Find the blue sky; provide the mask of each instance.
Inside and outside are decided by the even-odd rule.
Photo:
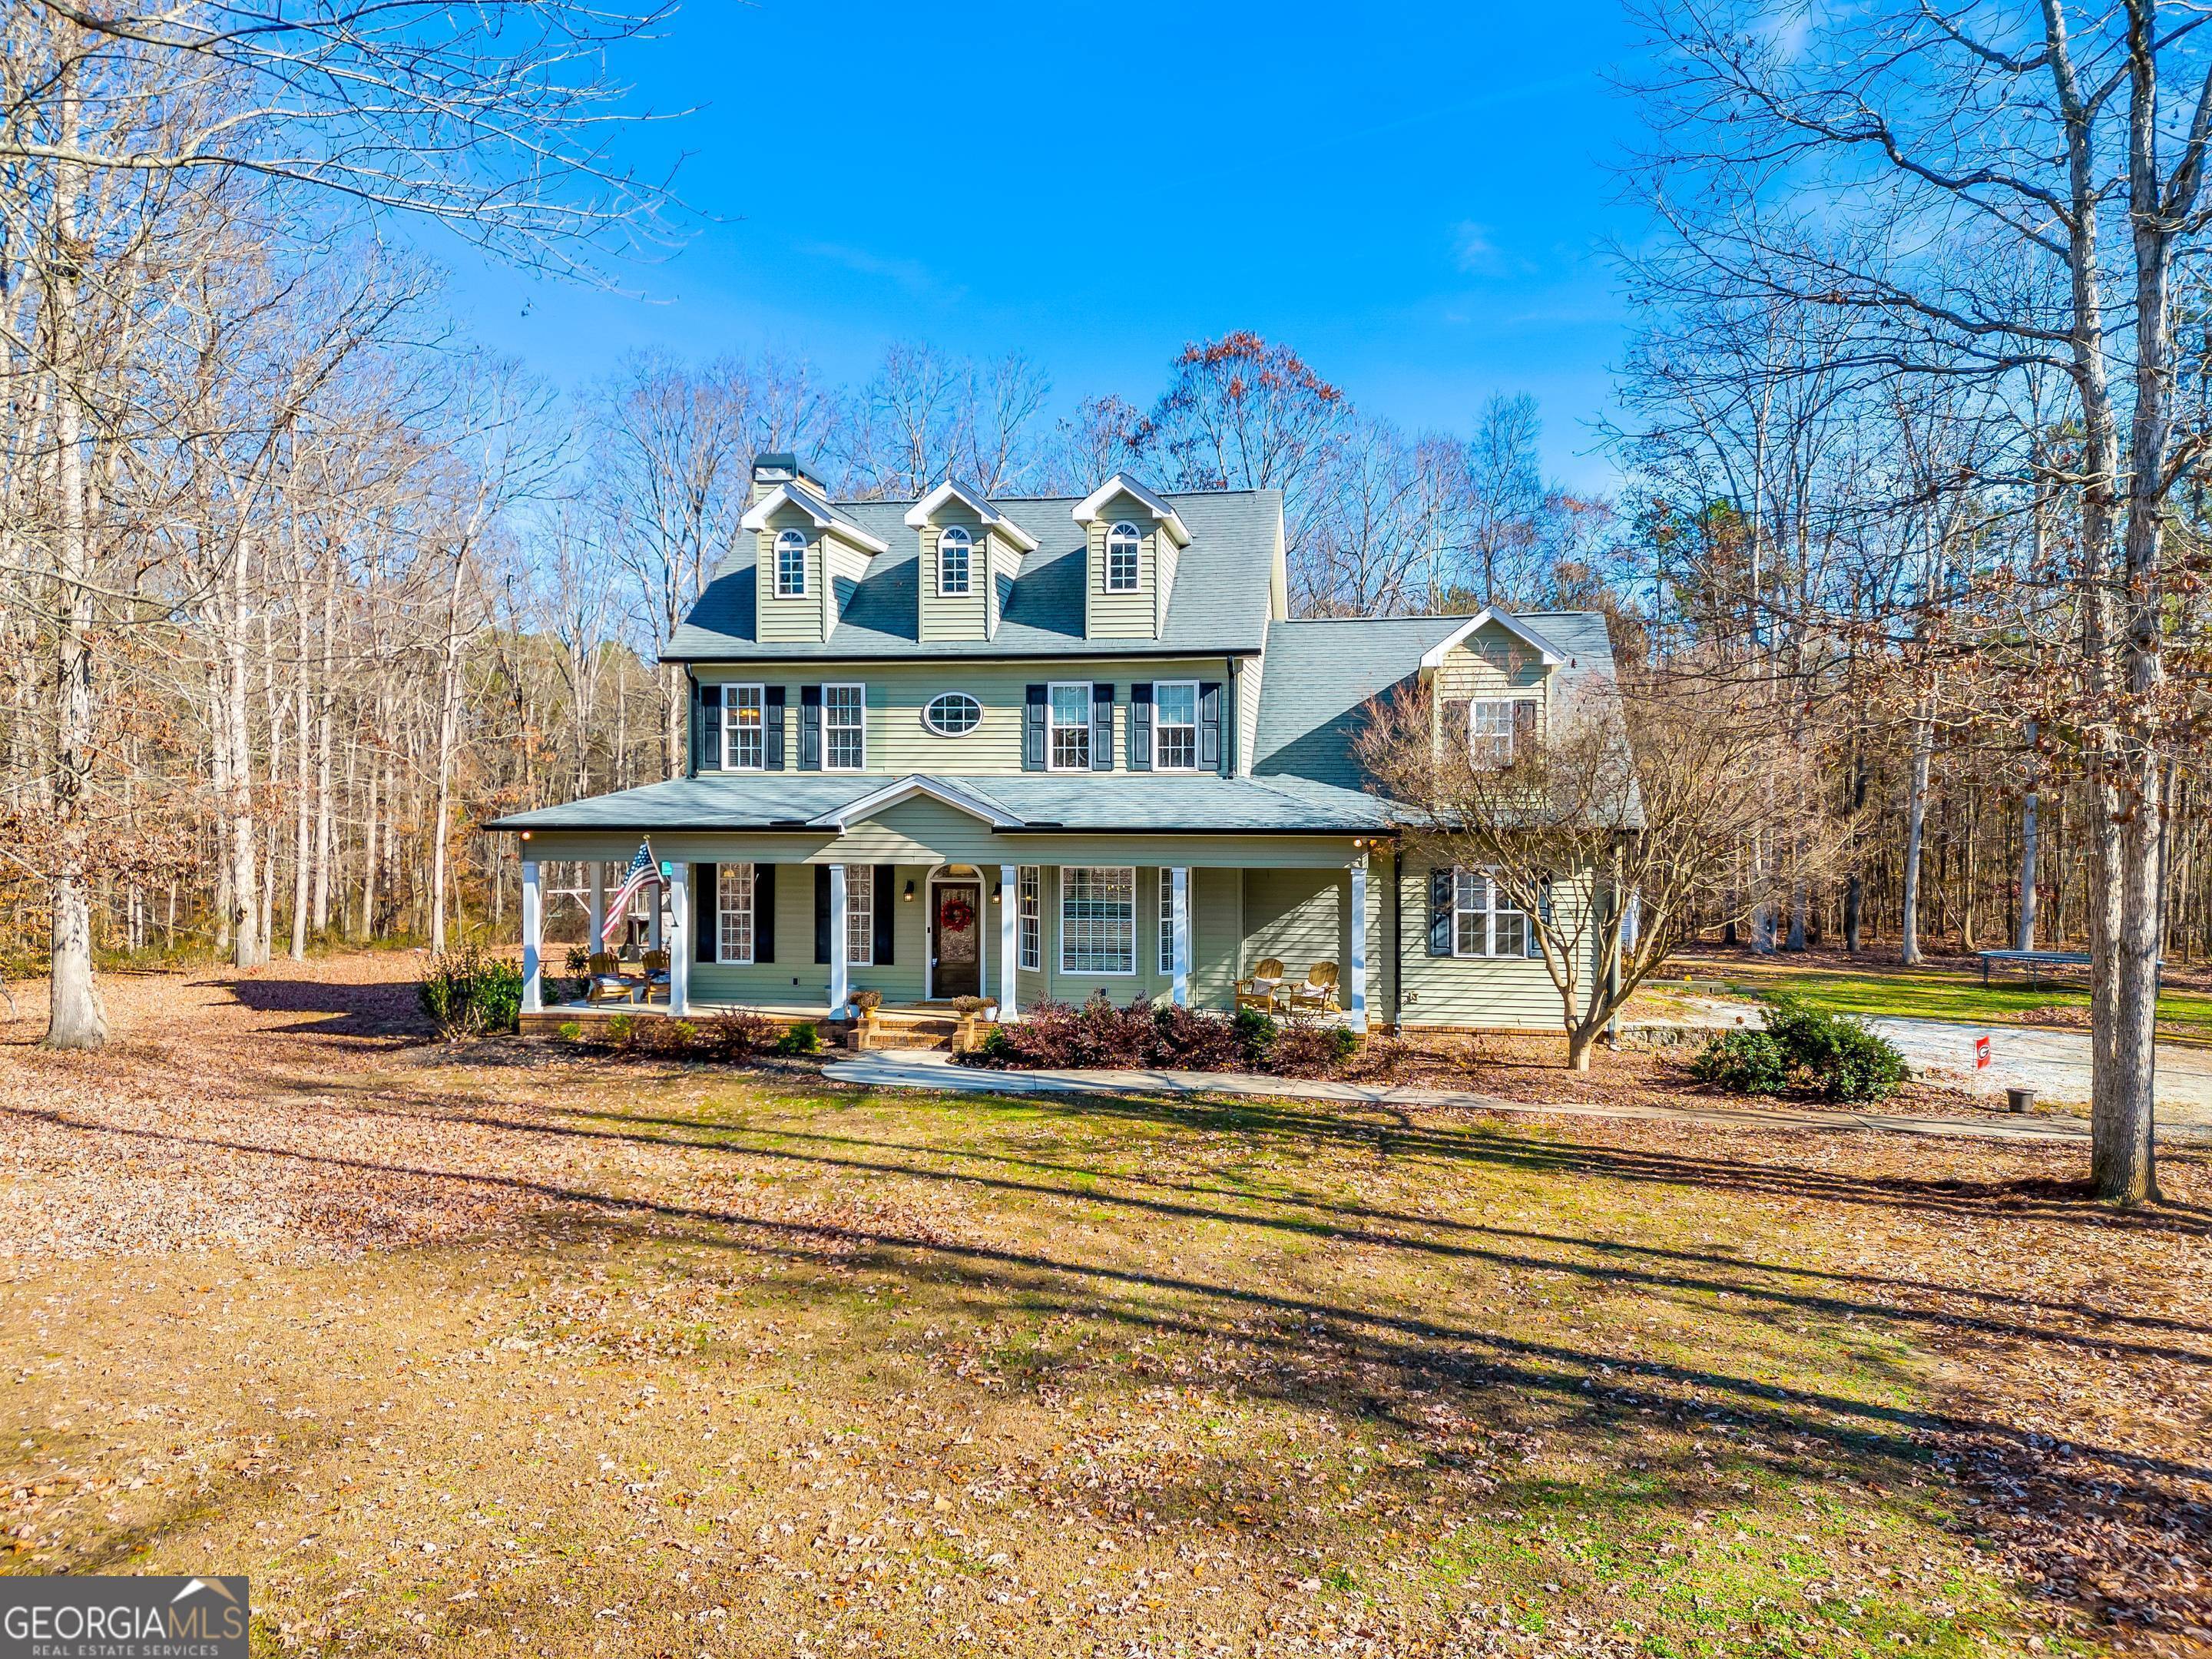
[[[645,103],[698,112],[626,135],[628,151],[644,162],[682,155],[681,191],[708,221],[672,256],[615,272],[626,293],[596,293],[462,258],[455,296],[481,337],[564,386],[604,373],[629,349],[660,346],[689,356],[770,347],[805,356],[834,379],[860,378],[896,338],[983,356],[1019,347],[1047,368],[1060,403],[1106,390],[1147,404],[1182,342],[1246,326],[1292,344],[1360,405],[1410,425],[1467,428],[1491,391],[1533,392],[1543,405],[1547,469],[1583,488],[1611,480],[1587,423],[1604,409],[1624,320],[1602,245],[1638,223],[1611,171],[1632,118],[1603,76],[1633,49],[1631,25],[1614,6],[1022,5],[898,6],[866,0],[690,0],[666,35],[617,64]]]

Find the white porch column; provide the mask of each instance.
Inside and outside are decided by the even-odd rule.
[[[1367,860],[1364,855],[1350,867],[1351,915],[1349,933],[1350,948],[1349,981],[1346,1012],[1353,1030],[1364,1033],[1368,1028],[1367,998]]]
[[[1190,953],[1188,906],[1188,868],[1177,866],[1167,872],[1171,881],[1172,945],[1172,1001],[1178,1006],[1188,1006]]]
[[[691,866],[686,862],[674,862],[668,890],[670,973],[668,1007],[671,1018],[681,1018],[688,1012],[689,974],[694,949],[689,899]]]
[[[849,995],[847,873],[843,864],[832,864],[829,866],[830,911],[830,1011],[832,1018],[840,1017]]]
[[[999,1000],[999,1018],[1002,1021],[1013,1019],[1018,1011],[1018,932],[1019,883],[1018,866],[1006,863],[1000,867],[1000,940],[1001,982]]]
[[[664,912],[668,894],[665,888],[657,882],[652,885],[649,916],[648,949],[665,950]]]
[[[520,863],[521,886],[521,927],[523,948],[523,980],[520,1006],[525,1013],[542,1011],[542,901],[539,864],[535,859],[525,857]]]
[[[589,931],[586,948],[593,953],[604,949],[602,941],[606,916],[605,865],[603,860],[594,858],[589,861]]]

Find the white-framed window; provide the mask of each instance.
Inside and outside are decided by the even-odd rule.
[[[851,965],[872,965],[875,935],[875,868],[869,865],[848,865],[845,866],[847,921],[847,959]]]
[[[1048,769],[1054,770],[1089,770],[1091,764],[1091,683],[1052,683],[1048,689]]]
[[[724,762],[726,769],[761,769],[764,764],[764,688],[758,684],[728,684],[722,687]]]
[[[779,598],[803,597],[806,591],[807,539],[803,532],[794,528],[780,532],[775,541],[775,592]]]
[[[1060,877],[1060,972],[1128,977],[1136,972],[1134,866],[1063,866]]]
[[[1527,915],[1498,893],[1492,874],[1486,870],[1459,868],[1454,873],[1453,955],[1465,957],[1526,957],[1528,943]]]
[[[1134,524],[1122,520],[1115,524],[1109,532],[1106,544],[1105,589],[1109,592],[1136,592],[1139,586],[1140,536]]]
[[[866,769],[865,686],[859,684],[831,684],[823,687],[824,766],[827,770],[862,770]]]
[[[717,957],[721,963],[750,964],[755,960],[755,866],[751,863],[720,863],[717,867]]]
[[[1158,871],[1158,971],[1161,975],[1172,976],[1175,968],[1174,933],[1173,873],[1172,869],[1162,868]]]
[[[1517,744],[1533,738],[1536,703],[1529,699],[1487,699],[1473,701],[1469,706],[1469,754],[1476,765],[1503,768],[1514,763]]]
[[[961,737],[975,729],[982,717],[982,706],[979,699],[969,693],[955,691],[939,694],[924,708],[924,724],[935,734],[949,738]]]
[[[1037,970],[1042,969],[1041,871],[1039,866],[1019,866],[1018,880],[1018,965],[1023,969]]]
[[[943,530],[939,537],[939,592],[942,596],[965,596],[970,592],[972,538],[965,529],[955,526]]]
[[[1155,733],[1154,763],[1156,769],[1166,770],[1196,770],[1198,764],[1198,684],[1194,682],[1156,682],[1153,688]]]

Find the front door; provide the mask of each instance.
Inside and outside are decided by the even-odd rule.
[[[933,890],[932,924],[933,995],[939,999],[981,994],[980,886],[973,884],[939,884]]]

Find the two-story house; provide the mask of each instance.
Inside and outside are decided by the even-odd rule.
[[[1239,978],[1271,957],[1297,977],[1318,960],[1337,963],[1343,1016],[1356,1026],[1556,1027],[1560,1006],[1521,915],[1501,903],[1482,872],[1406,867],[1390,805],[1366,790],[1352,749],[1370,701],[1429,679],[1436,704],[1483,751],[1507,755],[1571,690],[1609,689],[1613,665],[1603,620],[1593,612],[1297,621],[1287,618],[1282,503],[1274,490],[1161,494],[1119,475],[1085,498],[996,499],[950,479],[913,502],[833,502],[792,455],[760,456],[741,532],[665,654],[689,672],[691,759],[684,778],[515,815],[493,827],[522,835],[528,1011],[540,1008],[538,869],[544,860],[628,860],[645,837],[667,874],[672,1012],[737,1006],[823,1018],[872,988],[890,1008],[980,994],[1011,1018],[1041,999],[1153,997],[1227,1009]]]

